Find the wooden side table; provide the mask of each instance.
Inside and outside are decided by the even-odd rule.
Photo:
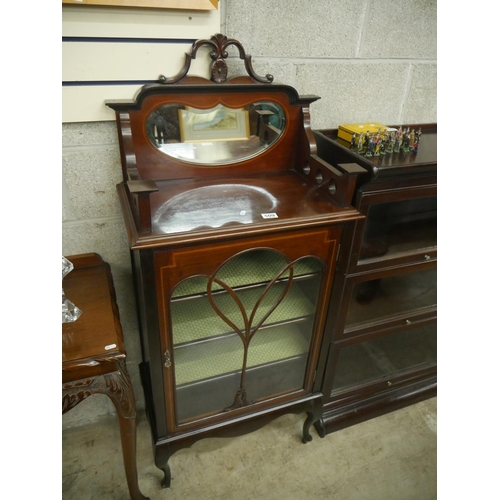
[[[132,500],[149,500],[139,490],[136,462],[136,415],[135,400],[132,385],[126,367],[126,354],[110,268],[98,254],[93,253],[67,257],[75,268],[62,281],[65,296],[84,312],[75,323],[62,323],[62,409],[63,415],[90,395],[98,393],[105,394],[110,398],[116,409],[119,421],[123,456],[128,487]]]

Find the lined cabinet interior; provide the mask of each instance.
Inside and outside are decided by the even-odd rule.
[[[303,388],[318,295],[324,265],[317,258],[307,257],[290,266],[282,254],[269,249],[247,251],[230,259],[222,265],[213,278],[199,276],[188,278],[174,289],[170,303],[177,414],[176,419],[178,424],[215,412],[220,412],[239,404],[245,398],[247,403],[283,393],[296,391]],[[246,393],[238,393],[241,386]]]
[[[160,253],[160,272],[163,276],[163,303],[165,355],[164,359],[169,419],[171,430],[180,429],[185,425],[196,426],[198,421],[230,415],[232,411],[273,400],[295,398],[311,390],[322,332],[320,317],[328,293],[326,287],[333,275],[336,239],[328,240],[329,231],[308,232],[311,244],[307,250],[318,250],[315,254],[302,254],[296,244],[304,235],[285,236],[281,241],[267,240],[266,246],[238,245],[233,249],[224,243],[219,251],[203,247]],[[177,272],[169,272],[168,263],[174,261]]]

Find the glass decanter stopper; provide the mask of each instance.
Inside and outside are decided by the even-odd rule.
[[[64,290],[62,287],[62,323],[68,323],[76,321],[83,312],[77,307],[65,296]],[[62,260],[62,279],[74,268],[73,264],[67,259],[63,255]]]

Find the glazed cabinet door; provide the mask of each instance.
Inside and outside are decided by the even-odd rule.
[[[340,308],[341,312],[334,341],[331,346],[328,360],[329,374],[325,378],[324,394],[329,394],[331,401],[347,401],[379,392],[404,381],[435,376],[437,364],[437,275],[436,262],[431,261],[382,271],[356,275],[347,278]]]
[[[395,268],[391,272],[385,271],[374,273],[357,275],[347,279],[341,309],[344,313],[342,334],[336,336],[337,341],[349,337],[387,330],[435,317],[437,313],[437,271],[436,262],[429,262],[417,265]]]
[[[407,189],[395,189],[371,193],[362,193],[358,209],[366,215],[366,220],[360,223],[361,229],[358,234],[350,272],[363,272],[385,268],[396,265],[434,261],[437,259],[437,197],[435,185],[428,185]]]
[[[227,419],[249,411],[254,411],[307,395],[312,390],[328,295],[335,266],[335,259],[340,228],[325,228],[312,231],[302,231],[264,238],[257,238],[194,246],[157,252],[154,259],[158,277],[160,329],[164,353],[164,380],[168,431],[173,432],[200,425],[200,421]]]
[[[375,393],[386,387],[396,384],[399,379],[407,379],[420,374],[435,373],[437,366],[437,326],[435,322],[429,320],[392,330],[390,334],[362,337],[337,345],[335,355],[335,372],[332,390],[332,396],[342,393],[344,397],[351,391],[355,392]]]

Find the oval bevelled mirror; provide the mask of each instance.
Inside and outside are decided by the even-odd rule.
[[[285,115],[283,109],[279,104],[269,101],[260,101],[238,109],[227,107],[221,104],[209,109],[202,109],[176,104],[167,104],[160,106],[151,112],[146,121],[146,132],[153,145],[163,153],[178,160],[203,165],[225,165],[248,159],[261,153],[278,140],[285,128]]]

